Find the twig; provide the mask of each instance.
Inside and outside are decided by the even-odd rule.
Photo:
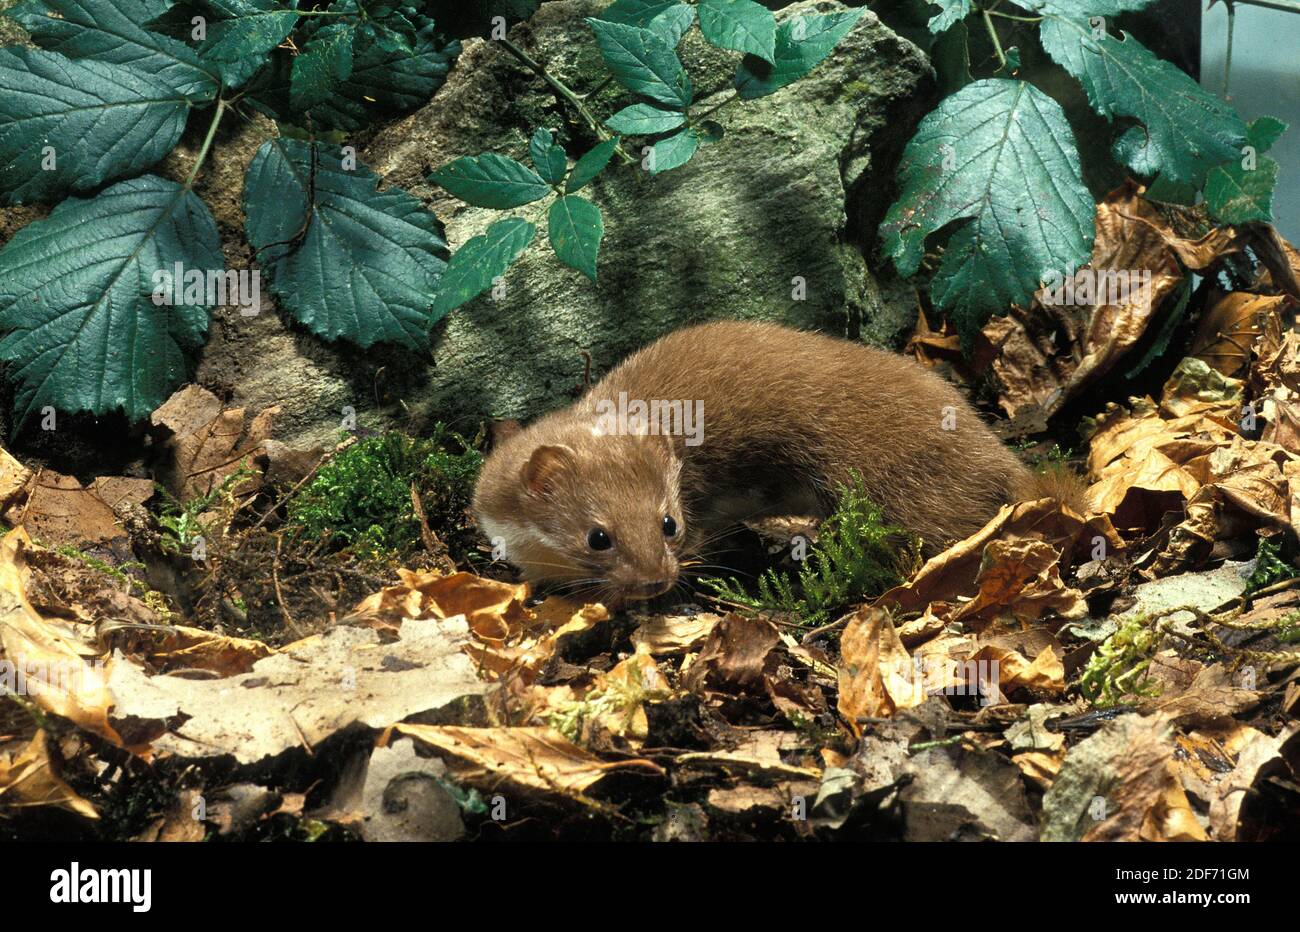
[[[995,27],[992,21],[990,10],[982,10],[981,14],[999,62],[999,70],[1005,68],[1007,61],[1004,53]]]
[[[593,116],[581,97],[549,73],[544,67],[508,38],[496,40],[513,56],[541,78],[578,112],[602,141],[607,141],[615,137],[605,126]],[[615,152],[625,164],[632,164],[638,161],[620,146],[616,147]]]

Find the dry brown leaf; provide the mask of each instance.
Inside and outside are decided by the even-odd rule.
[[[1026,688],[1041,693],[1058,694],[1064,691],[1065,685],[1063,661],[1051,645],[1045,647],[1030,661],[1018,651],[995,645],[984,645],[968,659],[978,664],[997,664],[997,673],[992,682],[1005,694],[1017,689]]]
[[[19,522],[33,538],[47,545],[68,545],[78,548],[106,545],[127,538],[126,531],[121,527],[117,513],[122,507],[142,504],[155,494],[152,480],[121,477],[99,477],[88,488],[73,477],[42,469],[34,478]]]
[[[93,805],[79,795],[57,775],[50,757],[49,741],[44,730],[38,730],[27,744],[20,747],[17,741],[0,744],[0,812],[27,807],[53,806],[67,810],[91,819],[99,819],[99,814]]]
[[[275,649],[261,641],[216,634],[210,631],[181,625],[172,625],[158,638],[148,656],[150,663],[165,670],[186,669],[201,669],[216,672],[225,677],[248,672],[257,661],[274,653]]]
[[[1189,354],[1203,361],[1226,376],[1239,378],[1245,375],[1252,358],[1252,346],[1262,332],[1263,320],[1278,315],[1291,301],[1285,296],[1271,296],[1240,292],[1233,292],[1219,295],[1209,301],[1199,323]]]
[[[1006,317],[993,317],[981,335],[995,355],[991,366],[999,386],[999,403],[1009,416],[1021,416],[1030,409],[1048,417],[1092,382],[1106,373],[1143,337],[1154,314],[1184,276],[1178,260],[1197,270],[1242,247],[1233,230],[1217,230],[1195,242],[1180,237],[1141,194],[1143,189],[1130,182],[1107,195],[1097,208],[1096,233],[1091,262],[1074,276],[1077,285],[1093,282],[1095,272],[1150,270],[1149,287],[1131,289],[1123,296],[1097,296],[1085,306],[1049,304],[1046,290],[1040,291],[1028,311],[1013,307]]]
[[[726,616],[713,627],[698,655],[682,677],[683,686],[688,690],[734,694],[762,684],[762,677],[770,655],[782,641],[773,623],[761,618],[742,616],[734,613]]]
[[[17,504],[24,495],[33,474],[30,470],[5,450],[0,447],[0,513],[4,513]]]
[[[691,615],[669,616],[653,616],[638,626],[630,635],[631,642],[638,647],[644,644],[653,656],[668,656],[694,649],[702,643],[721,619],[717,614],[700,612]]]
[[[0,539],[0,647],[5,662],[24,672],[26,693],[46,711],[62,716],[118,745],[123,742],[108,720],[108,713],[114,701],[106,685],[105,670],[91,662],[98,654],[98,648],[89,637],[77,637],[66,625],[43,619],[31,605],[26,596],[26,570],[23,550],[32,544],[24,528],[16,528]]]
[[[897,711],[921,705],[925,698],[925,689],[919,672],[895,631],[889,612],[865,605],[855,613],[845,628],[841,640],[841,657],[839,675],[838,710],[856,734],[861,734],[859,719],[892,717]]]
[[[165,430],[168,436],[159,444],[164,458],[157,468],[158,479],[179,498],[185,500],[209,494],[239,469],[242,463],[263,453],[263,445],[270,435],[272,419],[279,413],[279,407],[263,410],[245,427],[245,408],[223,409],[221,401],[208,390],[196,385],[189,385],[176,392],[151,415],[151,424]],[[238,491],[247,492],[257,488],[257,482],[252,479]]]
[[[980,615],[980,610],[961,607],[960,600],[975,596],[980,590],[980,578],[987,572],[990,600],[998,591],[1012,591],[1000,583],[1016,578],[1013,572],[1001,578],[998,568],[1017,554],[1043,562],[1049,553],[1061,555],[1036,577],[1033,585],[1015,590],[1022,599],[1023,611],[1032,618],[1049,609],[1077,612],[1076,593],[1060,584],[1059,571],[1086,557],[1100,538],[1105,544],[1107,554],[1121,552],[1125,546],[1107,518],[1094,516],[1086,520],[1050,499],[1005,506],[977,533],[930,559],[909,581],[884,593],[872,605],[902,612],[924,612],[928,610],[945,621],[950,613],[969,618]],[[1001,606],[1006,603],[992,601],[979,606]]]
[[[400,724],[394,729],[450,757],[446,763],[460,778],[472,781],[476,779],[504,780],[522,787],[569,795],[580,795],[609,773],[620,770],[634,770],[662,777],[664,771],[649,760],[638,759],[604,762],[552,729],[533,727],[512,728],[506,727],[480,728]]]

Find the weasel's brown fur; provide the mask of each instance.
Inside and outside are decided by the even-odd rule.
[[[545,416],[508,439],[488,457],[476,490],[475,511],[481,528],[529,578],[596,590],[612,602],[658,594],[677,580],[679,558],[739,519],[765,514],[828,514],[836,491],[856,470],[888,519],[920,536],[927,555],[978,530],[1004,503],[1033,496],[1044,487],[989,430],[956,388],[907,358],[848,341],[763,323],[719,322],[679,330],[634,353],[570,407]],[[622,392],[630,399],[702,403],[702,443],[690,447],[683,438],[595,432],[600,400],[616,401]],[[592,528],[608,531],[614,546],[599,552],[587,546]],[[666,538],[662,518],[673,516],[679,533]]]

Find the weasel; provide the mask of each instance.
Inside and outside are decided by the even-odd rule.
[[[473,512],[497,555],[519,567],[527,580],[598,595],[609,606],[660,595],[675,586],[682,561],[741,520],[764,515],[829,515],[837,492],[856,472],[889,521],[919,535],[925,556],[977,531],[1007,502],[1042,496],[1037,478],[991,432],[956,388],[912,360],[854,342],[772,324],[731,321],[692,326],[669,334],[629,356],[570,407],[550,413],[504,440],[485,460],[475,491]]]

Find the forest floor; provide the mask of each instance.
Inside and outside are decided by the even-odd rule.
[[[1300,334],[1294,327],[1300,255],[1270,229],[1211,229],[1192,214],[1155,208],[1130,186],[1100,204],[1092,271],[1152,269],[1147,288],[1061,304],[1047,296],[990,323],[967,354],[954,333],[920,324],[906,351],[970,387],[1030,463],[1085,472],[1090,500],[1086,515],[1049,499],[1008,505],[979,533],[904,571],[888,589],[814,604],[797,586],[782,604],[709,598],[625,612],[528,592],[477,544],[465,511],[482,440],[353,435],[332,451],[291,450],[273,440],[275,412],[229,409],[196,385],[181,390],[153,416],[150,475],[75,477],[0,454],[0,509],[11,528],[0,544],[0,837],[15,839],[965,839],[1254,840],[1300,835]],[[815,570],[830,580],[865,550],[814,538]]]

